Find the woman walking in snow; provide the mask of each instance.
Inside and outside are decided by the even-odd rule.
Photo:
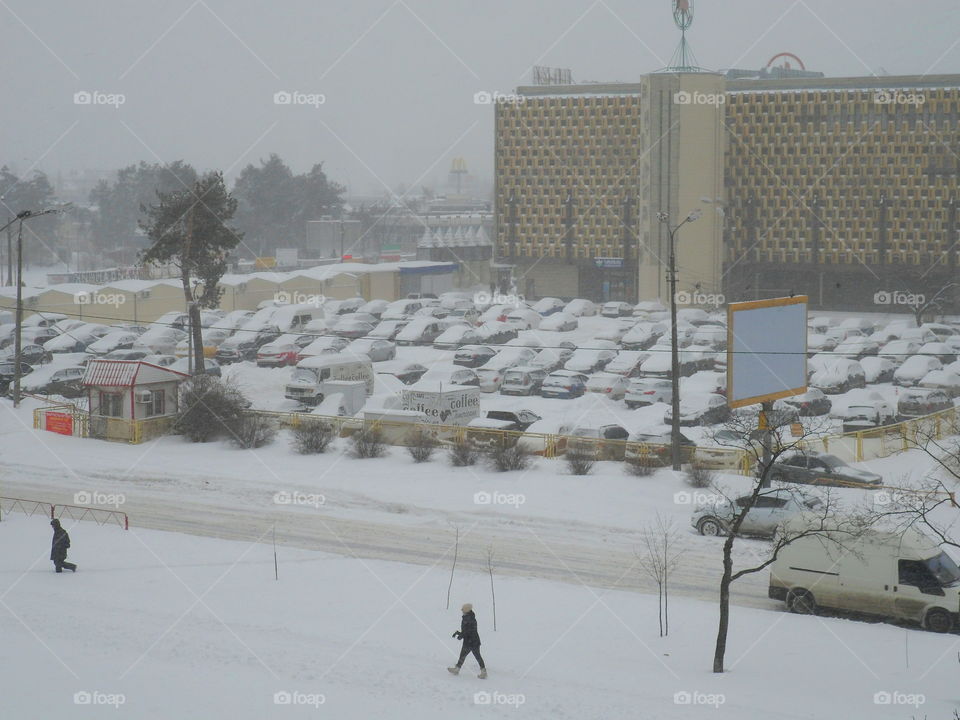
[[[62,528],[59,519],[53,519],[50,524],[53,529],[53,534],[50,558],[54,563],[56,572],[61,573],[64,567],[74,572],[78,569],[76,565],[67,561],[67,551],[70,546],[70,540],[67,531]]]
[[[458,675],[467,655],[472,652],[480,667],[480,673],[478,677],[482,679],[488,677],[484,661],[480,653],[481,642],[478,633],[476,617],[471,603],[466,603],[461,607],[462,613],[461,626],[460,630],[453,633],[453,637],[463,640],[459,659],[455,666],[446,668],[454,675]]]

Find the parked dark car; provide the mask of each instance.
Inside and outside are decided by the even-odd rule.
[[[85,374],[85,368],[77,366],[59,369],[52,374],[47,382],[41,385],[31,386],[28,382],[26,390],[47,395],[58,395],[68,398],[77,398],[86,394],[86,389],[82,386],[82,381]]]
[[[953,403],[944,391],[927,388],[908,388],[900,391],[897,407],[898,418],[902,420],[914,418],[946,410],[953,407]]]
[[[6,393],[10,384],[14,381],[15,363],[10,361],[0,363],[0,393]],[[21,362],[20,366],[21,376],[27,375],[33,371],[33,367],[25,362]]]
[[[770,472],[770,481],[792,482],[810,484],[846,486],[851,485],[874,485],[883,482],[880,475],[851,467],[834,455],[811,452],[793,454],[774,463]]]
[[[22,345],[20,358],[22,362],[31,365],[40,365],[49,361],[52,357],[51,353],[40,345],[31,343]],[[0,362],[9,363],[13,364],[14,356],[13,345],[10,345]]]
[[[453,364],[470,368],[476,368],[481,366],[497,354],[497,350],[493,348],[483,345],[469,345],[461,348],[457,351],[454,357]]]
[[[259,348],[268,343],[279,338],[281,334],[277,327],[268,327],[254,333],[247,331],[241,331],[242,335],[235,335],[229,338],[218,347],[215,358],[220,365],[246,360],[255,361]]]

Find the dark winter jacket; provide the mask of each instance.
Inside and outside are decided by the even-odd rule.
[[[464,647],[468,648],[479,647],[481,643],[478,632],[476,617],[472,610],[462,615],[461,628],[460,632]]]
[[[50,559],[56,562],[65,560],[67,556],[67,550],[70,546],[70,541],[68,533],[60,525],[59,521],[55,520],[51,522],[54,531]]]

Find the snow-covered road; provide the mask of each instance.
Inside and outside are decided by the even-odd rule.
[[[123,509],[131,518],[131,526],[235,540],[271,543],[275,527],[277,544],[356,557],[447,567],[452,563],[459,528],[458,568],[485,571],[488,547],[493,549],[493,572],[655,594],[657,586],[639,569],[637,553],[642,541],[641,531],[512,512],[508,515],[479,511],[446,511],[406,504],[378,502],[358,494],[338,492],[335,506],[277,505],[270,490],[253,497],[228,490],[235,478],[211,476],[139,477],[135,485],[123,476],[78,470],[72,482],[85,481],[100,492],[125,494]],[[683,560],[671,579],[671,593],[708,601],[717,598],[721,539],[699,537],[679,525]],[[72,491],[63,490],[64,472],[47,467],[3,464],[2,495],[69,504],[74,502]],[[744,577],[733,586],[733,603],[758,608],[780,608],[780,604],[767,599],[765,571]],[[737,543],[737,560],[745,564],[757,563],[766,549],[763,540],[742,540]],[[194,485],[193,492],[183,492],[185,484]]]

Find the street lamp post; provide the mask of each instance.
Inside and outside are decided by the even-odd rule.
[[[679,385],[680,369],[678,345],[677,314],[677,291],[676,287],[677,281],[676,255],[675,248],[675,236],[680,227],[687,223],[696,221],[701,215],[701,211],[697,209],[690,212],[683,221],[671,229],[669,222],[669,214],[665,212],[657,212],[657,219],[666,226],[669,237],[668,277],[670,297],[671,329],[671,403],[672,411],[671,434],[671,458],[673,471],[681,470],[680,436],[680,400]]]

